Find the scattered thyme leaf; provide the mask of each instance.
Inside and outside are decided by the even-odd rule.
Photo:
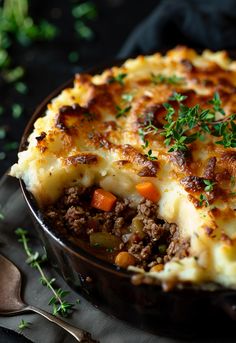
[[[183,83],[185,80],[185,78],[176,76],[177,75],[174,75],[167,78],[167,83],[172,84],[176,84]]]
[[[176,92],[175,91],[171,97],[169,97],[169,100],[173,100],[179,102],[181,102],[187,98],[187,96],[181,94]]]
[[[162,74],[157,74],[151,73],[151,82],[157,85],[158,84],[165,83],[172,84],[176,85],[175,84],[183,83],[185,79],[183,77],[179,77],[175,75],[170,76],[166,76]]]
[[[116,118],[118,118],[128,115],[126,114],[130,111],[131,107],[132,106],[128,106],[122,109],[120,106],[116,105],[116,111],[117,109]]]
[[[94,33],[92,29],[82,21],[78,20],[80,21],[76,21],[74,25],[75,30],[79,38],[81,38],[90,41],[94,38]]]
[[[152,161],[157,160],[157,157],[153,155],[152,149],[148,149],[150,150],[146,153],[148,154],[145,154],[145,158],[146,157],[150,160]]]
[[[30,327],[31,323],[26,321],[23,319],[21,319],[20,323],[18,325],[19,332],[21,333],[26,329]]]
[[[213,191],[214,187],[215,184],[217,184],[213,181],[208,179],[204,179],[203,181],[205,185],[206,185],[204,189],[206,192],[210,192]]]
[[[12,105],[12,115],[14,119],[17,119],[21,117],[23,111],[23,107],[19,104],[16,103]]]
[[[213,105],[213,108],[214,112],[219,112],[224,115],[225,115],[225,112],[221,106],[222,105],[222,101],[221,100],[218,92],[215,92],[212,100],[208,101],[210,102],[208,103]]]
[[[204,204],[204,206],[209,206],[209,202],[206,196],[207,195],[201,194],[200,193],[199,201],[199,205],[201,208]]]
[[[1,211],[0,213],[0,220],[4,220],[5,217],[3,213]]]
[[[15,68],[10,70],[4,70],[3,74],[3,78],[9,83],[13,83],[17,81],[23,77],[24,75],[24,69],[21,67],[19,66]]]
[[[15,84],[15,88],[18,93],[22,94],[26,94],[28,90],[28,89],[27,85],[23,82],[18,82]]]
[[[97,11],[95,4],[89,1],[82,3],[77,5],[73,7],[72,12],[72,14],[75,18],[92,20],[96,18],[98,14]]]
[[[151,82],[155,84],[156,84],[164,83],[166,81],[166,77],[165,76],[161,74],[157,74],[151,73]]]
[[[117,82],[121,85],[123,86],[124,84],[124,80],[126,76],[127,78],[127,73],[121,73],[116,76],[112,76],[109,80],[109,83],[112,83]]]

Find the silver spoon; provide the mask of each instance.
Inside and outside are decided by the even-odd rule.
[[[1,255],[0,256],[0,315],[12,315],[30,311],[36,312],[64,329],[77,339],[77,341],[85,343],[94,343],[98,342],[92,339],[89,333],[81,329],[75,327],[62,320],[59,318],[52,315],[45,311],[35,307],[27,304],[23,302],[20,295],[21,293],[21,276],[20,272],[16,266],[10,261]]]

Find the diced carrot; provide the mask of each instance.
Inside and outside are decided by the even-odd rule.
[[[140,195],[144,196],[143,197],[152,201],[155,202],[160,199],[160,195],[158,191],[154,185],[150,182],[143,182],[136,185],[136,189]]]
[[[150,270],[152,272],[159,272],[163,270],[164,269],[164,265],[162,264],[156,264],[158,265],[154,265]]]
[[[128,252],[124,251],[120,252],[119,252],[115,259],[115,264],[119,266],[119,267],[126,268],[131,265],[135,265],[135,257]]]
[[[98,209],[105,211],[111,211],[117,199],[113,194],[103,189],[96,189],[94,192],[92,199],[91,206]]]

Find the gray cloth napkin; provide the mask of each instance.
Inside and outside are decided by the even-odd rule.
[[[18,181],[5,175],[0,182],[0,209],[4,216],[4,220],[0,220],[0,253],[7,257],[18,266],[21,271],[23,280],[22,293],[23,299],[28,303],[50,312],[50,308],[47,303],[51,295],[48,289],[42,286],[39,281],[39,275],[37,271],[33,269],[25,263],[26,257],[23,250],[13,231],[18,227],[23,227],[34,233],[33,225],[29,217],[27,208],[18,185]],[[131,327],[124,323],[103,313],[94,307],[80,295],[71,290],[70,300],[74,302],[78,297],[81,301],[71,318],[66,319],[69,323],[89,331],[93,337],[103,343],[176,343],[182,341],[163,337],[159,337]],[[29,329],[25,329],[23,333],[26,337],[37,343],[71,343],[76,341],[71,335],[45,319],[36,314],[25,314],[12,317],[0,317],[0,325],[16,331],[21,318],[32,323]],[[69,288],[59,275],[51,268],[47,266],[46,271],[50,277],[56,277],[57,286],[68,290]],[[219,340],[192,340],[190,342],[220,342]],[[40,247],[40,242],[37,240],[30,240],[35,248]],[[235,340],[224,340],[222,342],[235,342]]]

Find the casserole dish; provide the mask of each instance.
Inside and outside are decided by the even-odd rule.
[[[45,245],[51,260],[60,271],[67,282],[80,291],[95,305],[108,312],[139,327],[162,334],[183,336],[196,335],[207,330],[211,334],[221,331],[229,333],[233,325],[235,306],[234,307],[235,291],[210,282],[192,286],[187,283],[179,285],[165,293],[158,283],[150,283],[150,278],[146,278],[138,285],[134,285],[133,271],[120,270],[106,261],[102,261],[59,234],[44,216],[32,195],[21,182],[22,190],[28,205],[39,229],[39,233]],[[43,114],[49,101],[72,83],[68,83],[46,100],[35,112],[24,133],[21,145],[21,151],[27,147],[27,138],[32,131],[35,120]],[[159,76],[157,83],[162,82]],[[175,78],[175,82],[182,78]],[[192,67],[187,64],[187,68]]]

